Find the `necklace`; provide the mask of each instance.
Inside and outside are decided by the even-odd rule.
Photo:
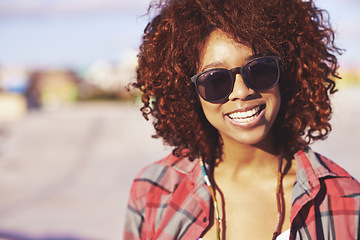
[[[278,167],[277,186],[276,190],[277,208],[277,220],[275,229],[271,240],[275,240],[281,232],[284,221],[285,214],[284,210],[285,208],[285,204],[283,190],[283,183],[282,185],[284,175],[282,169],[282,159],[280,156],[278,159]],[[209,177],[205,168],[203,159],[200,155],[199,161],[205,182],[208,187],[209,187],[214,208],[216,225],[216,234],[217,240],[221,240],[222,228],[222,220],[220,216],[218,203],[216,197],[215,193],[215,189],[211,183]]]
[[[209,187],[211,195],[213,202],[215,214],[216,226],[216,230],[217,240],[218,240],[222,239],[220,237],[222,225],[222,220],[220,217],[218,205],[217,200],[215,194],[215,190],[212,185],[209,179],[208,175],[206,171],[202,157],[200,155],[199,160],[204,178],[206,185]]]

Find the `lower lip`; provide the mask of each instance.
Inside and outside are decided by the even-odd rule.
[[[247,128],[251,128],[257,126],[262,118],[263,117],[265,108],[263,109],[262,109],[260,113],[254,118],[250,121],[246,122],[238,122],[232,119],[227,115],[225,116],[225,120],[231,124],[237,127]]]

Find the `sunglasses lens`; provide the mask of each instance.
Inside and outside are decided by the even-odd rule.
[[[198,91],[204,100],[211,102],[218,102],[222,100],[228,96],[231,92],[233,87],[233,82],[231,72],[224,70],[215,69],[211,71],[206,72],[199,76],[197,80],[197,85]]]
[[[279,70],[277,62],[273,58],[269,57],[263,57],[250,62],[244,66],[243,73],[243,79],[249,87],[255,90],[262,91],[269,89],[275,86],[278,81],[279,77]]]

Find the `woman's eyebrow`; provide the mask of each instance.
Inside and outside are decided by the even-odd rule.
[[[225,62],[224,64],[224,61],[214,61],[216,62],[212,62],[206,65],[202,68],[200,72],[203,72],[207,70],[215,68],[220,68],[218,67],[224,66]]]
[[[206,65],[202,68],[200,72],[203,72],[210,69],[216,68],[220,68],[220,67],[225,65],[225,62],[223,61],[214,61],[216,62],[212,62]],[[255,56],[257,55],[252,55],[254,54],[250,55],[245,58],[244,57],[244,61],[243,65],[244,64],[249,61],[257,57]]]
[[[257,57],[255,56],[257,55],[251,54],[253,55],[250,55],[244,59],[246,62],[251,60]]]

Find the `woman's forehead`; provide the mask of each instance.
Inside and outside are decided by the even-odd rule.
[[[199,61],[199,70],[203,71],[209,69],[219,67],[237,67],[240,63],[245,62],[252,57],[252,49],[247,46],[237,42],[224,32],[220,30],[214,30],[207,39],[200,52]]]

